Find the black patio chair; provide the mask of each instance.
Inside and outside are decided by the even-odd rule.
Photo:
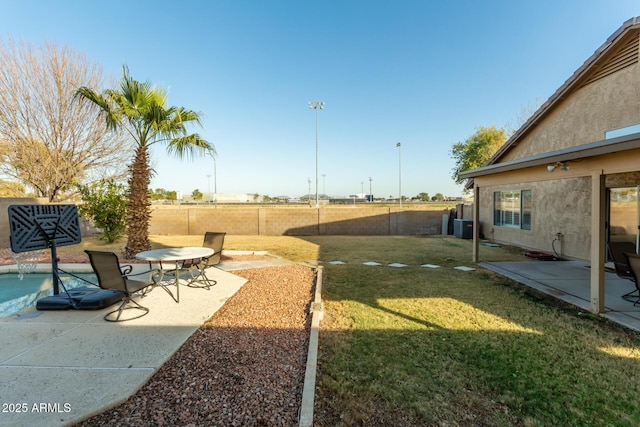
[[[133,280],[128,278],[132,271],[132,265],[126,265],[121,267],[117,256],[114,252],[109,252],[85,250],[98,280],[99,288],[121,291],[124,295],[122,302],[117,309],[107,313],[104,317],[105,320],[115,322],[136,319],[148,314],[149,309],[140,305],[138,302],[133,299],[133,295],[155,284],[153,281],[145,281]],[[143,313],[137,316],[128,318],[120,319],[123,311],[128,309],[134,309],[141,310]],[[115,319],[110,315],[115,314]]]
[[[636,254],[636,247],[634,243],[627,241],[620,242],[607,242],[607,249],[609,257],[614,264],[615,270],[618,277],[629,280],[633,282],[637,282],[630,268],[627,257],[625,257],[625,253]],[[640,294],[637,288],[623,295],[622,298],[629,300],[635,300],[640,298]]]
[[[629,253],[625,252],[624,255],[627,261],[630,271],[634,278],[634,280],[638,294],[634,295],[628,295],[627,300],[633,300],[635,306],[640,305],[640,255],[633,253]]]
[[[181,265],[181,270],[189,270],[191,277],[186,286],[208,289],[218,283],[206,275],[206,269],[219,264],[226,234],[225,232],[206,232],[204,237],[203,246],[213,249],[214,253],[208,257],[186,261]]]

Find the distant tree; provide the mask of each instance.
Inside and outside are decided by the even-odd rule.
[[[125,129],[135,142],[136,147],[134,159],[130,167],[129,186],[129,201],[127,209],[128,221],[128,239],[125,251],[126,257],[132,257],[137,253],[148,249],[150,245],[148,234],[151,213],[149,195],[148,191],[151,178],[151,169],[149,163],[149,151],[151,146],[158,142],[166,144],[169,153],[181,158],[215,151],[213,146],[196,133],[188,134],[186,125],[190,123],[201,125],[200,113],[180,107],[167,105],[167,92],[146,82],[139,82],[131,77],[125,65],[119,90],[106,89],[101,93],[88,86],[83,86],[77,90],[76,95],[99,107],[109,129]]]
[[[422,192],[418,194],[417,199],[421,201],[429,201],[429,194],[424,192]]]
[[[203,194],[199,189],[195,189],[191,194],[191,197],[197,202],[203,199]]]
[[[455,161],[455,166],[452,172],[452,176],[456,183],[461,184],[465,181],[460,178],[460,173],[478,168],[484,165],[491,157],[506,141],[506,130],[495,126],[487,127],[481,127],[465,141],[454,144],[451,151],[451,156]]]
[[[125,187],[112,181],[102,181],[100,182],[78,187],[83,203],[79,205],[79,214],[93,222],[95,226],[102,230],[98,238],[109,243],[113,243],[122,237],[126,230],[126,211],[127,199]]]
[[[444,197],[442,193],[437,193],[433,196],[433,200],[436,201],[443,201]]]
[[[132,153],[132,145],[126,141],[121,133],[109,131],[97,116],[98,107],[92,105],[73,102],[75,91],[81,85],[99,85],[102,81],[101,69],[81,54],[69,48],[60,47],[51,43],[38,47],[25,42],[16,43],[10,37],[6,42],[0,41],[0,174],[13,179],[32,189],[38,197],[46,197],[51,201],[57,199],[60,193],[75,188],[74,181],[86,183],[108,177],[123,177],[126,172],[126,164]]]
[[[167,192],[168,191],[163,188],[158,188],[154,190],[151,189],[149,190],[150,194],[150,199],[156,201],[163,200],[167,200]]]
[[[166,200],[168,200],[172,202],[178,200],[178,193],[175,191],[167,191],[166,194]]]

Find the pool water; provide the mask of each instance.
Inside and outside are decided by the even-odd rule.
[[[5,274],[0,274],[0,317],[6,317],[31,307],[35,307],[36,302],[40,299],[53,294],[53,279],[51,273],[31,273],[25,274],[21,280],[18,273],[7,273]],[[60,279],[62,283],[68,289],[85,286],[91,286],[89,283],[64,273],[60,273]],[[98,282],[94,273],[80,273],[76,275],[94,284]],[[60,285],[60,293],[64,292],[62,285]]]

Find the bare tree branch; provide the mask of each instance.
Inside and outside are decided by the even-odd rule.
[[[23,41],[17,43],[10,39],[0,43],[0,174],[14,179],[35,192],[37,196],[48,197],[51,202],[70,189],[75,182],[88,182],[107,177],[119,179],[126,176],[128,163],[132,157],[133,146],[123,133],[107,129],[97,107],[91,103],[74,100],[75,91],[82,86],[102,87],[102,69],[84,56],[68,48],[49,43],[39,48]]]

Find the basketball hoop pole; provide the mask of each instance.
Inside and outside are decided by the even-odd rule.
[[[50,248],[51,254],[53,285],[53,294],[58,296],[59,292],[59,281],[58,262],[56,246],[55,240],[60,220],[60,217],[57,217],[56,225],[52,233],[52,235],[48,235],[37,220],[33,220],[42,235],[42,237],[46,239],[48,247]]]

